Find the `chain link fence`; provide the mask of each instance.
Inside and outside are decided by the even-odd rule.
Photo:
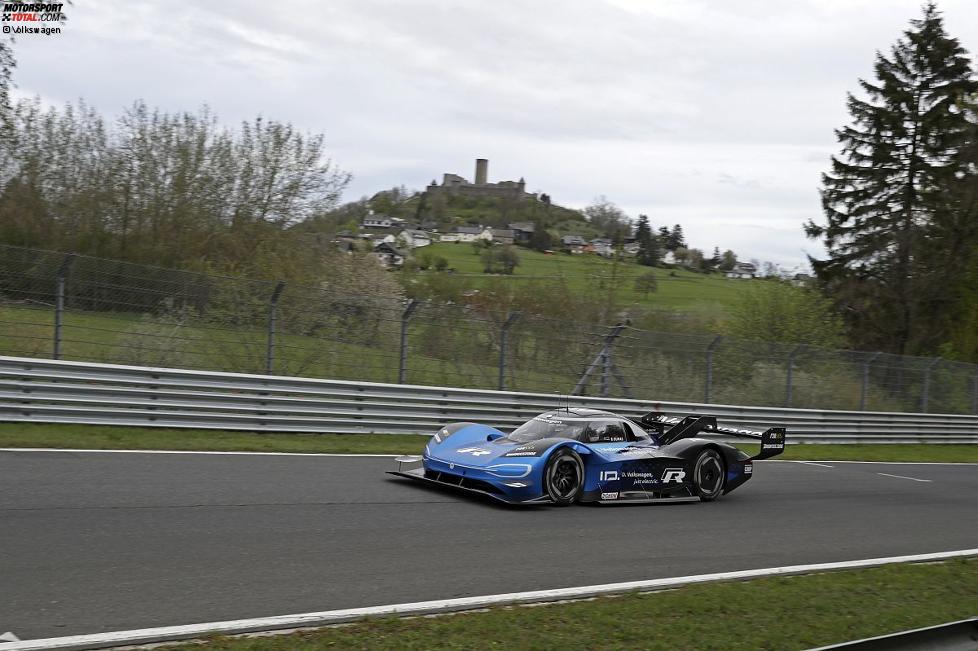
[[[692,402],[825,409],[949,413],[978,413],[978,365],[928,358],[830,349],[699,334],[646,331],[619,324],[600,324],[517,313],[497,313],[480,306],[391,299],[313,287],[179,271],[98,258],[0,245],[0,354],[122,364],[414,384]]]

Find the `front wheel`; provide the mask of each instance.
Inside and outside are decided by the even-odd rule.
[[[548,495],[555,504],[562,506],[566,506],[575,502],[582,493],[584,481],[584,465],[578,454],[569,448],[562,448],[554,453],[548,461],[544,471],[544,484]]]
[[[725,481],[724,464],[718,452],[711,448],[702,451],[696,460],[694,467],[694,475],[693,480],[695,493],[703,501],[711,501],[721,497]]]

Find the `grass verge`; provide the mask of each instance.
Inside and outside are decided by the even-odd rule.
[[[973,616],[978,604],[978,559],[966,559],[926,565],[897,565],[871,569],[686,587],[666,592],[638,594],[532,607],[505,607],[453,616],[369,620],[345,626],[278,636],[254,638],[212,638],[202,648],[232,651],[270,651],[336,649],[464,649],[487,648],[524,649],[630,649],[707,650],[804,649],[943,623]]]
[[[166,429],[113,426],[0,423],[0,447],[76,448],[81,449],[157,449],[176,450],[387,454],[418,454],[429,437],[417,435],[373,434],[306,434],[238,432],[214,430]],[[780,459],[945,462],[978,462],[978,445],[954,445],[932,444],[904,445],[799,445],[789,446]],[[750,453],[752,445],[743,445],[743,449]]]

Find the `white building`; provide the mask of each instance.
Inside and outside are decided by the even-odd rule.
[[[481,237],[484,229],[477,226],[472,227],[468,226],[455,227],[455,233],[458,237],[458,242],[473,242]]]
[[[432,243],[430,235],[424,231],[412,229],[405,229],[399,233],[399,237],[409,249],[414,249],[430,245]]]
[[[365,228],[390,228],[393,222],[390,217],[379,215],[372,215],[363,218],[361,226]]]
[[[727,278],[742,279],[752,279],[756,277],[757,271],[756,266],[751,263],[745,263],[737,262],[731,271],[725,273]]]

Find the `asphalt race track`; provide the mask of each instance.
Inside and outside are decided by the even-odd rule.
[[[0,451],[0,629],[27,639],[468,596],[769,567],[978,548],[978,466],[759,462],[749,484],[712,504],[510,508],[385,476],[393,461],[386,458],[312,456],[159,454]]]

